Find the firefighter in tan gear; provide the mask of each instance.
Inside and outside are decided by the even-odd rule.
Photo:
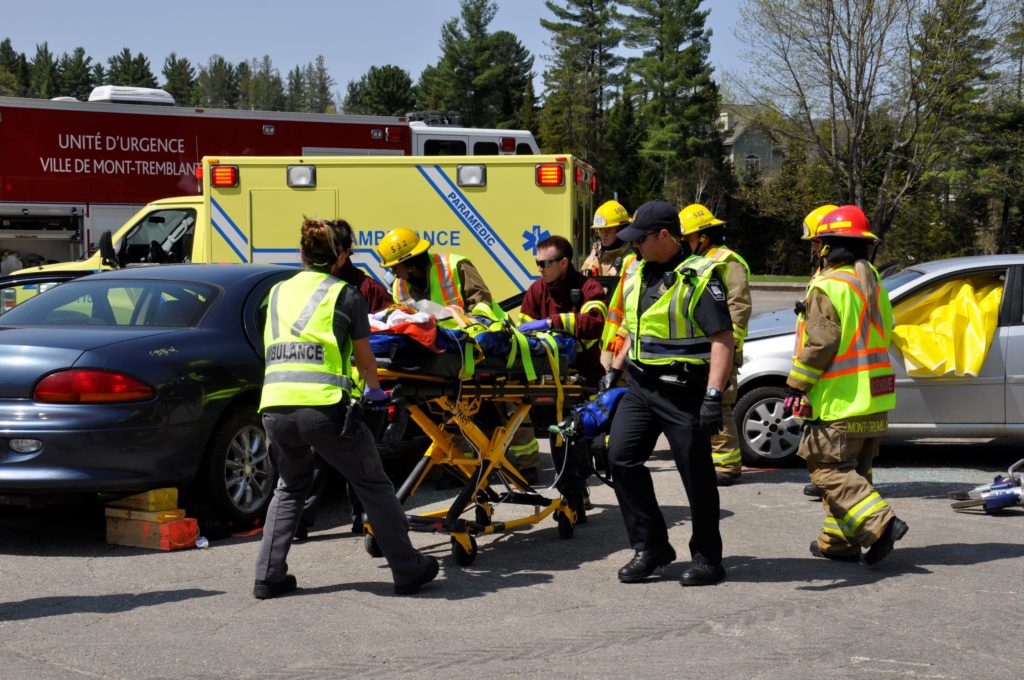
[[[604,203],[596,210],[591,228],[595,238],[594,245],[580,269],[581,273],[590,276],[614,276],[621,273],[626,256],[632,251],[629,245],[618,238],[618,232],[630,224],[631,219],[625,207],[613,200]]]
[[[383,266],[391,270],[395,277],[391,288],[395,302],[407,304],[426,299],[443,306],[451,306],[466,310],[481,302],[492,303],[492,296],[477,269],[468,258],[453,254],[429,252],[430,243],[408,228],[398,228],[388,232],[378,243],[377,250]]]
[[[732,321],[735,344],[732,367],[728,384],[723,396],[723,428],[712,436],[712,456],[715,468],[717,484],[721,486],[731,485],[739,479],[742,467],[741,453],[737,429],[732,409],[737,399],[737,374],[742,362],[742,348],[752,310],[752,300],[749,283],[750,274],[749,267],[743,258],[725,245],[725,222],[716,218],[710,210],[701,204],[692,204],[685,207],[680,213],[683,235],[695,255],[703,256],[727,265],[726,285],[729,311]]]
[[[798,454],[806,460],[813,484],[823,491],[823,505],[826,516],[822,530],[810,547],[812,555],[844,561],[880,562],[907,531],[907,526],[872,486],[871,469],[887,426],[887,412],[895,407],[895,378],[888,351],[894,321],[890,301],[876,270],[868,263],[870,251],[879,240],[869,231],[866,217],[860,208],[847,204],[822,217],[816,237],[821,240],[822,271],[810,282],[805,311],[798,317],[795,355],[787,383],[790,389],[784,402],[784,416],[795,415],[806,420]]]

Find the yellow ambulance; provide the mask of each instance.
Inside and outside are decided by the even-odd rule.
[[[33,275],[32,286],[39,285],[38,277],[48,271],[56,282],[86,271],[171,262],[222,263],[279,263],[299,266],[299,228],[304,216],[348,220],[355,232],[353,262],[382,282],[388,279],[376,253],[376,244],[389,230],[400,227],[413,229],[430,242],[435,252],[453,252],[469,258],[477,267],[498,302],[524,292],[539,275],[535,264],[536,244],[551,235],[565,236],[573,245],[579,262],[587,252],[596,181],[593,167],[570,155],[535,156],[279,157],[205,157],[202,163],[202,195],[158,200],[147,205],[114,234],[104,234],[99,251],[86,260],[34,267],[14,274]],[[36,289],[28,288],[17,293],[18,302]]]

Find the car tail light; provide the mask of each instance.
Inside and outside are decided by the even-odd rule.
[[[107,403],[149,400],[155,395],[154,388],[130,376],[114,372],[98,370],[67,370],[48,375],[37,383],[33,395],[34,401],[44,403]]]
[[[239,182],[239,170],[237,166],[229,165],[217,165],[211,167],[211,185],[215,187],[237,187]]]
[[[536,166],[536,185],[543,187],[563,186],[565,180],[564,173],[565,175],[564,166],[560,164],[540,164]]]

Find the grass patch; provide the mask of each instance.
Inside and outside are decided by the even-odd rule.
[[[751,282],[756,282],[761,283],[765,282],[788,283],[806,283],[810,278],[806,276],[794,276],[772,275],[751,275]]]

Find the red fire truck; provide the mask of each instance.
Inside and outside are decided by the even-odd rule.
[[[156,198],[199,194],[200,188],[195,172],[203,156],[418,155],[495,155],[540,153],[533,137],[528,131],[492,130],[433,125],[403,117],[388,117],[248,111],[176,107],[150,103],[116,103],[123,101],[174,102],[164,92],[106,86],[97,90],[88,102],[0,98],[0,264],[5,272],[46,262],[74,260],[84,256],[105,229],[115,231],[140,208]]]

